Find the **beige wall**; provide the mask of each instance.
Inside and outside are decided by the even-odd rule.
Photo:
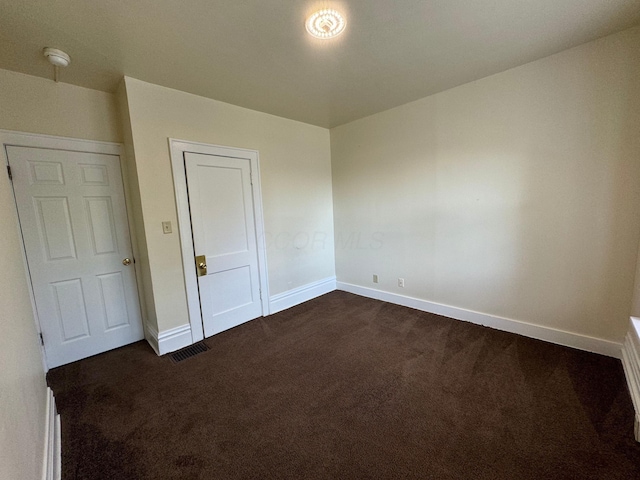
[[[640,30],[636,28],[561,53],[331,130],[337,280],[603,339],[621,342],[626,329],[632,298],[640,225]],[[405,277],[406,288],[397,287],[397,277]],[[372,284],[372,274],[380,275],[380,285]]]
[[[127,166],[123,173],[128,206],[133,225],[131,233],[137,280],[143,323],[148,324],[150,320],[154,328],[157,328],[155,306],[153,295],[148,253],[145,239],[146,235],[143,220],[139,181],[136,166],[127,94],[124,79],[120,83],[116,93],[122,136]]]
[[[36,479],[40,477],[45,431],[46,390],[42,360],[37,339],[37,333],[27,287],[27,281],[17,227],[15,210],[10,183],[6,175],[0,175],[0,230],[2,234],[2,247],[0,251],[0,328],[0,429],[0,479]]]
[[[147,302],[151,298],[155,308],[149,308],[149,322],[156,323],[160,332],[188,323],[188,316],[168,142],[169,138],[258,150],[260,155],[260,162],[267,247],[267,257],[270,295],[277,294],[334,275],[333,222],[329,130],[285,119],[125,77],[126,90],[144,226],[150,278],[145,284]],[[170,220],[175,227],[173,234],[162,234],[161,221]]]
[[[22,74],[0,69],[0,84],[3,88],[0,92],[0,128],[19,131],[94,140],[120,142],[121,138],[115,97],[111,94]]]
[[[2,240],[0,251],[0,356],[0,479],[41,479],[44,444],[46,396],[46,386],[37,336],[37,331],[27,288],[27,283],[11,186],[4,172],[0,176],[0,229]],[[116,121],[116,107],[113,95],[45,80],[0,69],[0,129],[118,142],[120,138]]]

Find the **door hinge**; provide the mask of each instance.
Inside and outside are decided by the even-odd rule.
[[[44,342],[43,335],[42,333],[39,333],[40,342],[42,346],[44,346]]]
[[[10,180],[12,180],[12,175],[11,166],[7,165],[7,173]]]
[[[254,173],[250,172],[250,183],[253,187],[253,174]]]

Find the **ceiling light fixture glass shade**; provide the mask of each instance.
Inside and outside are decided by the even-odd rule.
[[[325,39],[333,38],[343,32],[346,26],[346,21],[340,13],[332,9],[323,9],[312,14],[306,21],[306,28],[309,33],[316,38]]]

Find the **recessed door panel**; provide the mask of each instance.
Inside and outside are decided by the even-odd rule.
[[[252,303],[254,299],[252,290],[251,271],[249,266],[244,266],[220,272],[212,277],[209,283],[209,288],[211,292],[212,306],[212,313],[214,316]]]
[[[105,186],[109,186],[109,181],[108,170],[106,166],[102,165],[80,164],[82,184],[84,185]]]
[[[45,259],[50,261],[76,258],[76,253],[75,244],[68,201],[68,197],[34,197],[33,202],[37,220],[38,228],[41,239],[41,244]]]
[[[62,163],[56,162],[33,161],[29,162],[30,172],[29,170],[31,184],[46,185],[64,185],[64,180],[62,167]]]
[[[112,205],[110,197],[85,197],[84,199],[93,250],[96,255],[118,252],[117,245],[117,239]]]
[[[217,220],[213,222],[206,222],[202,223],[204,245],[208,256],[218,256],[243,251],[247,251],[249,242],[245,214],[246,209],[243,176],[243,168],[224,168],[206,165],[199,165],[197,178],[199,194],[202,204],[208,207],[206,214]],[[224,224],[224,228],[219,227]]]
[[[129,324],[129,314],[126,305],[126,296],[122,272],[116,272],[98,276],[99,287],[107,330],[123,326]]]
[[[88,337],[90,333],[82,286],[81,279],[72,279],[65,281],[55,282],[51,284],[51,288],[56,308],[56,313],[61,329],[61,337],[63,343],[81,338]]]

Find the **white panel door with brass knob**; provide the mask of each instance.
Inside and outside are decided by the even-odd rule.
[[[260,279],[253,195],[251,185],[251,159],[235,158],[206,154],[185,152],[184,156],[194,250],[196,255],[195,264],[198,275],[198,285],[204,333],[207,337],[263,315],[260,294]]]
[[[121,173],[119,156],[115,155],[15,146],[6,146],[11,173],[37,313],[43,337],[48,367],[53,367],[68,363],[143,339],[143,333]]]

